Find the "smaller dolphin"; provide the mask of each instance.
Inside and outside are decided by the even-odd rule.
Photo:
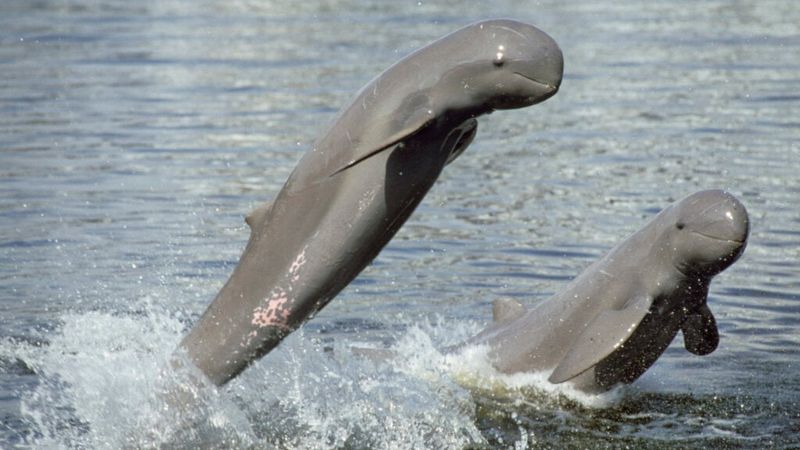
[[[733,196],[720,190],[708,190],[695,193],[669,206],[642,228],[615,247],[577,277],[561,292],[527,310],[516,300],[502,299],[494,302],[494,323],[461,346],[473,344],[489,346],[490,358],[499,371],[507,373],[553,370],[548,380],[555,384],[569,381],[584,392],[606,391],[618,383],[631,383],[643,374],[666,349],[679,331],[683,332],[685,348],[693,354],[707,355],[717,348],[719,337],[715,320],[706,303],[711,279],[738,259],[745,248],[749,230],[748,215],[744,206]]]

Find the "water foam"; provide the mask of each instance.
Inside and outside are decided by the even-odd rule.
[[[415,363],[424,360],[423,355],[406,365],[396,366],[390,362],[377,362],[354,355],[351,351],[351,342],[346,339],[334,341],[329,349],[317,339],[301,331],[293,335],[255,367],[238,380],[252,414],[264,423],[270,423],[271,442],[287,448],[374,448],[397,449],[430,448],[462,448],[468,444],[484,442],[474,422],[474,407],[468,392],[447,377],[446,372],[433,366],[428,370],[415,370]]]
[[[561,401],[573,402],[582,407],[591,408],[608,408],[620,402],[626,389],[618,388],[601,394],[589,394],[575,388],[569,383],[554,385],[548,381],[549,371],[509,374],[498,372],[491,363],[488,346],[482,345],[467,346],[450,353],[442,353],[437,349],[458,343],[475,334],[480,328],[475,323],[467,322],[452,324],[439,319],[433,322],[411,326],[395,346],[400,364],[408,369],[416,370],[417,376],[422,376],[433,367],[441,367],[451,378],[470,390],[487,393],[493,396],[506,396],[522,401],[534,401],[554,405]],[[435,343],[444,341],[445,345]]]
[[[485,348],[473,347],[456,354],[442,354],[438,349],[462,340],[476,331],[477,325],[440,320],[407,327],[391,348],[396,357],[378,362],[355,355],[351,350],[357,336],[345,335],[332,340],[302,329],[291,335],[276,349],[222,389],[203,382],[199,373],[172,369],[175,359],[173,352],[185,331],[185,323],[172,315],[153,307],[142,313],[125,315],[97,312],[64,314],[56,331],[47,337],[50,344],[41,346],[7,341],[0,344],[0,352],[23,359],[37,374],[39,384],[22,398],[22,414],[36,431],[28,444],[44,448],[146,448],[150,447],[305,448],[311,449],[354,448],[398,449],[427,448],[453,449],[487,444],[477,425],[475,395],[507,396],[517,403],[551,403],[561,396],[585,406],[605,406],[617,400],[617,393],[591,397],[565,385],[553,386],[546,381],[546,374],[501,374],[492,368]],[[516,448],[528,447],[527,435],[522,432]]]
[[[118,315],[101,312],[65,313],[55,334],[48,336],[49,345],[38,346],[15,342],[3,342],[3,352],[12,352],[35,371],[38,377],[38,385],[29,393],[22,393],[21,413],[35,431],[29,443],[38,448],[131,448],[154,447],[177,442],[208,442],[209,436],[214,436],[212,442],[248,442],[247,421],[243,422],[236,406],[210,386],[197,386],[198,394],[204,398],[192,420],[203,425],[186,433],[187,417],[178,418],[164,396],[165,389],[176,383],[186,386],[185,375],[168,370],[170,357],[184,330],[184,324],[167,314]],[[215,434],[205,432],[213,429]]]
[[[316,338],[298,331],[254,367],[222,389],[198,381],[198,374],[172,370],[170,363],[174,349],[185,332],[185,324],[165,312],[149,309],[143,314],[126,315],[97,312],[63,314],[60,325],[47,338],[49,344],[40,346],[10,341],[2,342],[2,353],[17,356],[35,371],[39,382],[30,393],[22,394],[21,414],[36,432],[27,442],[37,448],[262,447],[329,449],[342,447],[397,448],[460,448],[482,440],[474,422],[473,407],[468,393],[442,372],[419,377],[409,368],[405,371],[352,356],[344,339],[330,351]]]

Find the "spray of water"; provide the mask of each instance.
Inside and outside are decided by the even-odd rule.
[[[443,354],[437,349],[466,337],[477,329],[475,324],[439,321],[407,327],[390,349],[393,357],[379,361],[356,355],[351,349],[357,343],[345,336],[323,344],[316,333],[299,331],[284,341],[281,346],[222,389],[211,385],[172,352],[185,332],[184,322],[156,308],[146,308],[144,313],[125,315],[96,312],[65,314],[58,329],[48,337],[49,344],[42,346],[10,341],[0,342],[0,356],[21,358],[37,375],[37,385],[22,396],[21,411],[35,432],[28,444],[48,448],[187,448],[191,447],[332,449],[341,448],[407,449],[418,448],[460,448],[487,443],[477,425],[475,395],[505,396],[517,402],[577,402],[586,407],[605,406],[616,401],[618,395],[588,396],[565,386],[553,386],[546,382],[546,374],[507,375],[496,372],[488,362],[486,348],[468,348],[458,354]],[[528,448],[527,435],[523,433],[514,448]]]

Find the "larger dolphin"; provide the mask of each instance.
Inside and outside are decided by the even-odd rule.
[[[194,364],[216,384],[224,384],[278,344],[288,334],[325,305],[370,263],[415,209],[444,167],[468,146],[476,133],[476,117],[500,109],[520,108],[538,103],[557,93],[563,70],[562,53],[552,38],[533,26],[511,20],[488,20],[469,25],[405,57],[365,86],[303,157],[273,202],[255,209],[246,220],[251,229],[250,239],[234,272],[202,317],[180,344]]]
[[[714,317],[706,303],[711,278],[738,260],[745,247],[749,229],[748,215],[743,205],[732,195],[717,189],[692,194],[665,209],[640,230],[619,244],[578,276],[562,291],[527,311],[515,300],[496,300],[494,307],[495,322],[467,343],[489,345],[491,361],[498,370],[507,373],[553,370],[548,380],[555,384],[570,381],[581,390],[592,392],[606,390],[618,383],[631,383],[644,373],[666,349],[678,332],[682,331],[685,348],[694,354],[705,355],[716,349],[719,337]]]

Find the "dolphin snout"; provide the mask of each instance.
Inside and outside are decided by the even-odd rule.
[[[741,243],[746,241],[749,231],[749,218],[746,209],[742,203],[732,195],[726,192],[720,192],[719,199],[712,204],[700,217],[701,221],[695,231],[708,237]]]
[[[731,195],[726,193],[727,197],[720,208],[723,215],[727,223],[727,227],[729,234],[728,239],[737,242],[745,242],[749,233],[749,217],[745,206],[736,198]]]
[[[562,82],[564,65],[562,52],[554,41],[548,40],[545,44],[538,47],[537,52],[538,54],[526,61],[519,62],[515,68],[515,73],[537,83],[543,91],[542,95],[552,96],[557,92]]]
[[[749,231],[749,218],[745,207],[736,197],[722,190],[710,190],[699,192],[690,196],[684,200],[685,207],[679,227],[687,227],[689,231],[712,239],[742,243],[746,242]]]

